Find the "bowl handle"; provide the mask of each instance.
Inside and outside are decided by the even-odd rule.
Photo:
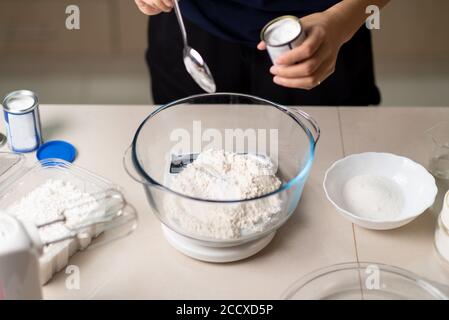
[[[123,165],[126,172],[132,179],[139,183],[144,184],[149,184],[149,183],[143,180],[135,169],[133,164],[131,152],[132,148],[131,144],[130,146],[128,146],[124,154],[123,159]]]
[[[299,121],[302,123],[301,119],[305,119],[309,125],[310,126],[307,126],[310,132],[311,132],[314,139],[315,144],[317,144],[321,134],[319,125],[318,124],[315,119],[314,119],[307,113],[296,107],[287,107],[288,112]]]

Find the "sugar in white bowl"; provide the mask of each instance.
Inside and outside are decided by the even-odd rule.
[[[407,158],[387,153],[368,152],[360,154],[354,154],[337,161],[327,170],[323,184],[328,200],[332,203],[339,213],[352,222],[364,228],[379,230],[386,230],[400,227],[412,221],[432,205],[438,191],[433,176],[421,165]]]
[[[349,180],[344,186],[343,191],[343,197],[349,211],[355,213],[359,216],[375,220],[382,220],[396,218],[399,216],[403,208],[404,198],[401,190],[397,183],[386,177],[374,175],[357,175]]]

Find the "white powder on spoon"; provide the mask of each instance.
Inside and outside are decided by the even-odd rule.
[[[386,177],[371,175],[358,175],[349,180],[345,185],[343,189],[343,198],[347,206],[347,210],[361,217],[377,220],[391,220],[395,218],[401,213],[404,202],[402,193],[398,185],[392,180]]]
[[[254,198],[277,190],[282,184],[275,174],[276,168],[269,158],[248,154],[239,154],[217,150],[208,150],[199,154],[196,160],[190,164],[174,177],[170,186],[174,191],[197,198],[216,200],[240,200]],[[177,196],[168,195],[165,204],[168,219],[185,231],[194,235],[219,239],[235,239],[248,233],[259,232],[264,230],[277,220],[283,204],[278,194],[267,198],[241,203],[209,203],[185,199]]]

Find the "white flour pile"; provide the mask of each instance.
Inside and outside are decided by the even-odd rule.
[[[24,197],[19,201],[6,209],[6,213],[12,214],[24,220],[27,220],[39,224],[53,221],[61,217],[63,213],[67,219],[65,224],[69,226],[74,226],[80,223],[91,214],[99,206],[97,201],[89,194],[83,192],[71,183],[60,180],[48,180],[42,185],[38,187]],[[39,229],[39,231],[42,241],[45,242],[69,235],[70,232],[63,223],[57,223]]]
[[[362,217],[377,220],[392,220],[401,213],[404,202],[402,193],[398,185],[393,181],[385,177],[370,175],[360,175],[354,177],[347,182],[343,189],[343,197],[349,210],[350,211]]]
[[[198,198],[216,200],[239,200],[252,198],[266,194],[276,190],[281,186],[281,181],[275,175],[275,167],[269,158],[248,154],[238,154],[217,150],[208,150],[199,154],[196,160],[191,163],[173,178],[170,186],[173,190],[183,194]],[[241,203],[222,204],[193,201],[170,195],[165,202],[167,217],[185,231],[200,236],[221,239],[234,239],[246,234],[262,231],[278,220],[282,203],[278,195],[274,195],[267,198]]]

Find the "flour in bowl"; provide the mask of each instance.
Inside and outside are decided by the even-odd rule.
[[[209,149],[199,154],[197,158],[172,179],[170,188],[179,193],[197,198],[224,201],[250,199],[273,192],[281,186],[281,181],[276,175],[276,167],[269,158],[251,154],[239,154],[218,150]],[[165,202],[165,209],[167,218],[185,232],[199,236],[220,239],[235,239],[250,233],[263,231],[279,219],[282,208],[282,201],[278,194],[252,201],[243,202],[220,203],[191,200],[177,196],[169,195]]]

